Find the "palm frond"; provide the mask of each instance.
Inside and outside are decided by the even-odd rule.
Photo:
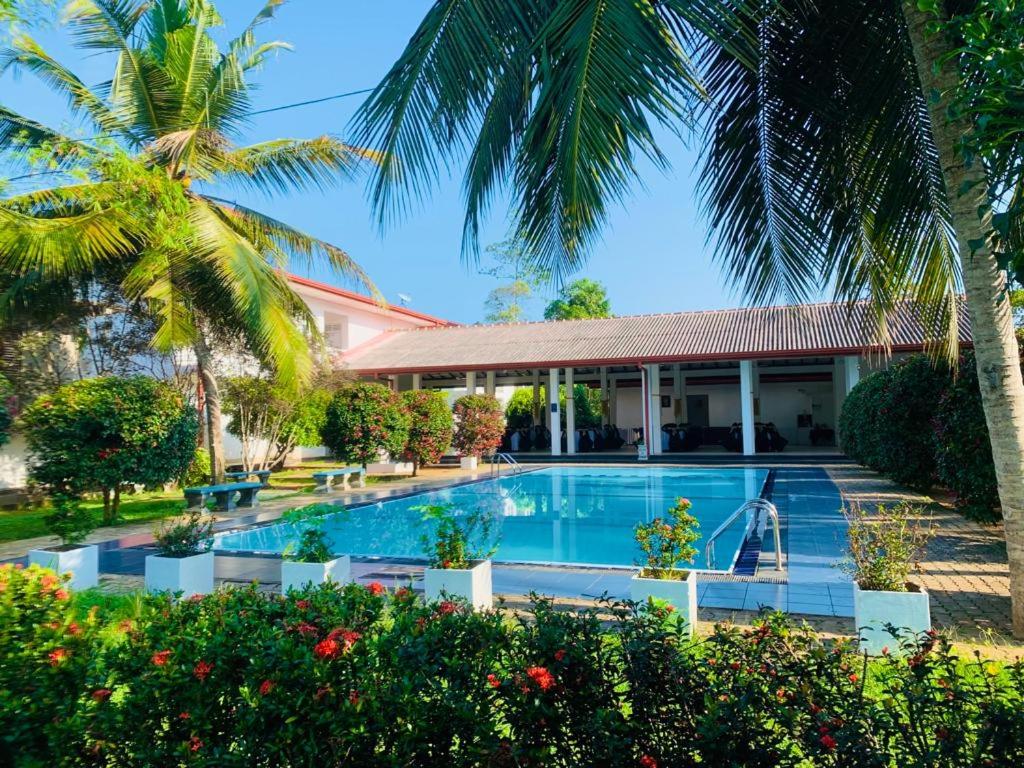
[[[67,148],[69,163],[72,153],[81,156],[87,149],[75,143],[67,136],[38,122],[25,117],[8,108],[0,106],[0,151],[19,151],[40,147],[46,144],[60,145]]]
[[[163,249],[146,249],[133,264],[122,282],[122,289],[130,301],[145,301],[156,323],[156,328],[151,343],[156,350],[166,352],[187,347],[195,341],[197,334],[195,319],[189,300],[188,286],[184,276],[187,269],[187,260],[183,254]]]
[[[264,193],[286,193],[313,188],[322,191],[341,180],[351,180],[364,162],[378,160],[377,153],[349,145],[333,137],[327,135],[311,139],[278,139],[236,149],[223,155],[220,177],[225,180],[235,182],[246,188]]]

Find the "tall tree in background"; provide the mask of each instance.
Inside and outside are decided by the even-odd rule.
[[[212,34],[223,21],[209,0],[73,0],[65,12],[76,44],[84,50],[114,55],[112,80],[92,89],[27,36],[21,34],[0,58],[0,71],[14,67],[32,73],[67,100],[75,117],[84,119],[98,135],[80,141],[0,106],[0,152],[38,171],[61,171],[68,184],[0,197],[0,270],[14,279],[0,299],[3,316],[8,318],[47,297],[68,296],[82,283],[112,275],[128,300],[142,303],[156,320],[152,343],[157,350],[192,349],[203,390],[214,478],[223,476],[221,409],[210,334],[218,329],[241,339],[284,383],[302,384],[314,373],[315,360],[306,338],[319,339],[315,323],[302,299],[291,290],[283,270],[291,257],[320,261],[363,283],[366,278],[345,252],[259,212],[208,193],[215,182],[269,194],[322,188],[351,174],[367,154],[330,136],[308,139],[278,139],[241,147],[234,142],[252,117],[250,76],[286,43],[258,41],[257,28],[270,19],[283,0],[270,0],[241,34],[221,49]]]
[[[599,282],[584,278],[572,282],[562,288],[557,298],[548,304],[544,313],[545,320],[563,320],[611,317],[611,308],[605,287]]]
[[[654,136],[654,123],[678,131],[691,124],[693,104],[704,104],[709,127],[702,191],[718,236],[720,259],[752,300],[802,299],[830,283],[838,300],[871,299],[882,340],[894,306],[911,296],[952,355],[957,340],[957,292],[965,290],[982,395],[995,460],[1009,556],[1015,633],[1024,637],[1024,395],[993,207],[994,163],[965,155],[963,142],[977,127],[971,113],[957,108],[959,89],[976,74],[954,37],[942,33],[950,14],[971,13],[983,6],[966,0],[785,0],[743,3],[630,0],[525,0],[515,3],[436,0],[402,55],[359,112],[360,140],[387,153],[370,192],[383,220],[401,208],[404,194],[424,196],[451,162],[468,156],[465,242],[473,249],[481,217],[497,192],[511,190],[517,233],[543,264],[562,274],[577,268],[605,224],[609,204],[621,200],[638,178],[636,154],[668,163]],[[1009,2],[991,3],[992,16],[1005,14]]]
[[[522,244],[511,239],[487,247],[486,252],[494,262],[492,266],[480,269],[480,274],[500,279],[503,283],[490,292],[485,302],[485,321],[495,323],[509,323],[520,322],[526,319],[526,305],[534,298],[535,294],[550,278],[549,273],[531,262],[527,251]]]

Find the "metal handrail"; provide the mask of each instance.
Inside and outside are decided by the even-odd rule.
[[[500,466],[503,461],[511,467],[513,475],[518,475],[522,472],[522,468],[520,464],[515,458],[508,454],[499,452],[494,454],[491,458],[491,474],[493,477],[496,473],[500,477]]]
[[[782,571],[782,559],[781,540],[778,511],[775,505],[766,499],[759,498],[748,500],[730,515],[709,537],[705,549],[705,558],[709,568],[714,568],[714,542],[732,523],[737,517],[750,509],[756,510],[756,514],[747,526],[744,536],[745,541],[752,528],[759,525],[760,511],[763,510],[767,512],[766,527],[769,520],[772,524],[774,537],[776,569]]]

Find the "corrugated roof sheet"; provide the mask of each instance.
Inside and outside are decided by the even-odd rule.
[[[880,348],[873,316],[867,303],[847,304],[824,303],[607,318],[498,325],[473,325],[388,332],[366,346],[349,351],[343,359],[347,366],[362,373],[386,373],[546,367],[631,364],[638,362],[674,362],[849,354]],[[892,350],[902,351],[924,349],[927,335],[919,313],[910,305],[903,306],[889,319],[888,330]],[[962,343],[971,343],[966,312],[960,307],[960,335]]]

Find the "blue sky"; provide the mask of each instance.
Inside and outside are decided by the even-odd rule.
[[[462,221],[461,168],[429,200],[401,222],[381,233],[366,201],[363,183],[344,184],[330,191],[270,199],[239,194],[236,198],[344,248],[363,266],[388,300],[397,302],[399,292],[412,295],[412,308],[466,323],[482,319],[485,295],[497,284],[460,259]],[[642,184],[613,212],[602,242],[579,274],[606,284],[615,314],[629,314],[738,306],[742,301],[713,264],[694,189],[694,152],[677,139],[666,137],[664,145],[674,165],[668,174],[647,166]],[[263,29],[263,36],[292,43],[294,51],[282,54],[257,75],[256,110],[375,85],[402,50],[430,3],[421,0],[296,0],[280,9],[277,18]],[[344,135],[361,96],[257,117],[246,142],[279,137],[305,137],[328,133]],[[68,127],[66,107],[28,73],[17,78],[9,74],[0,79],[0,102],[52,125]],[[66,31],[58,27],[37,33],[40,42],[90,84],[110,77],[110,59],[83,57],[69,45]],[[245,25],[262,3],[257,0],[222,0],[218,5],[231,33]],[[508,225],[503,208],[495,207],[483,243],[502,240]],[[319,280],[339,282],[328,270],[299,271]],[[533,317],[541,315],[542,302],[531,307]]]

